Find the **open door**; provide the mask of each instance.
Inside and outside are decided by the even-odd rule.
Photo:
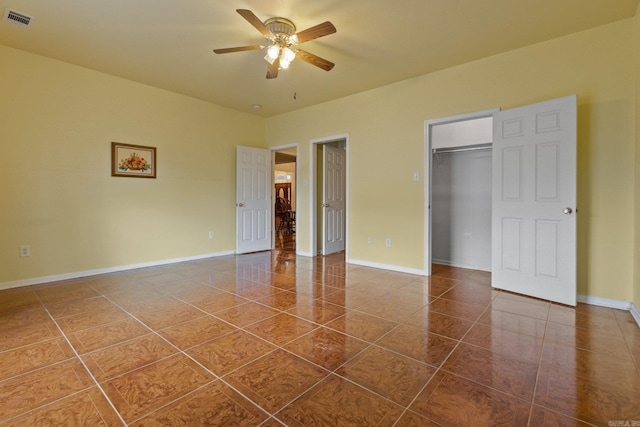
[[[271,206],[271,152],[267,150],[249,147],[237,146],[236,217],[236,254],[260,251],[271,249],[272,221]]]
[[[345,206],[345,192],[346,184],[345,180],[346,170],[346,159],[345,150],[326,144],[323,147],[323,164],[324,174],[323,197],[323,228],[322,254],[327,255],[345,250],[345,221],[346,217]]]
[[[492,287],[574,306],[576,301],[576,95],[494,113],[493,143],[492,234]]]

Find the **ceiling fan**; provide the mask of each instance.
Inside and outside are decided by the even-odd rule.
[[[267,47],[267,53],[265,59],[269,64],[265,78],[270,79],[276,78],[280,69],[286,69],[293,60],[297,57],[304,61],[327,71],[331,70],[335,64],[309,52],[299,49],[295,46],[311,40],[335,33],[336,29],[332,23],[327,21],[297,33],[293,22],[285,18],[277,17],[268,19],[263,22],[251,11],[246,9],[237,9],[236,11],[260,32],[270,42],[269,46],[255,45],[218,49],[213,50],[217,54],[255,50],[260,50]]]

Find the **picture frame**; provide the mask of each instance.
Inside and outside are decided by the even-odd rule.
[[[112,166],[111,171],[111,176],[124,177],[151,178],[156,178],[157,168],[157,160],[156,147],[145,146],[112,142],[111,159]]]

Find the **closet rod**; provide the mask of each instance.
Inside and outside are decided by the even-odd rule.
[[[493,148],[491,143],[485,143],[487,144],[482,144],[458,147],[436,148],[432,149],[432,154],[460,152],[480,150]]]

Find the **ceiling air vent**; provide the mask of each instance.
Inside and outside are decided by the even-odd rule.
[[[33,17],[24,14],[10,9],[5,10],[4,18],[6,21],[25,27],[30,27]]]

